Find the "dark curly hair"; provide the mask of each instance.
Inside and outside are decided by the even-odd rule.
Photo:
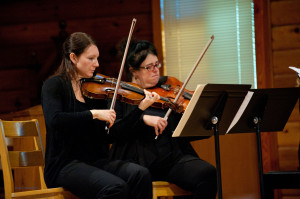
[[[153,43],[149,42],[150,41],[142,40],[138,41],[134,39],[133,38],[129,46],[125,63],[125,71],[130,81],[132,77],[132,75],[129,69],[131,66],[134,70],[138,70],[141,68],[139,68],[141,64],[146,58],[148,54],[152,54],[156,56],[157,56],[157,52],[155,47]],[[126,44],[123,40],[123,42],[121,45],[121,50],[124,55],[125,47],[126,49]]]

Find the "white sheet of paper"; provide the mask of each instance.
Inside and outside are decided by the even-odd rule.
[[[300,68],[295,67],[291,66],[289,66],[289,68],[295,71],[296,72],[297,72],[299,79],[300,77]]]
[[[231,130],[233,126],[237,123],[242,115],[242,114],[245,110],[251,99],[254,93],[255,92],[249,91],[248,92],[243,101],[240,107],[231,123],[227,131],[226,130],[226,134]]]
[[[182,132],[183,128],[187,122],[187,121],[191,114],[193,110],[193,108],[196,104],[204,88],[207,84],[198,84],[194,93],[183,115],[180,121],[172,135],[172,137],[179,137],[181,132]]]

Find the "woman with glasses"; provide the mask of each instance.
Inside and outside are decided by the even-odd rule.
[[[117,101],[115,108],[117,117],[115,123],[109,131],[122,137],[112,145],[111,152],[111,158],[116,159],[128,160],[141,165],[149,169],[153,181],[160,181],[158,180],[168,181],[193,192],[193,198],[201,198],[212,199],[216,197],[216,189],[217,185],[216,178],[216,169],[212,165],[201,159],[197,155],[190,144],[188,138],[172,138],[172,133],[175,129],[182,115],[172,111],[167,121],[163,118],[167,110],[150,107],[144,111],[140,110],[136,105],[128,104]],[[154,45],[147,41],[132,41],[129,48],[125,65],[125,69],[131,82],[135,83],[145,89],[158,87],[166,81],[168,77],[161,77],[159,69],[161,66],[157,56],[157,52]],[[154,138],[159,135],[157,139]]]

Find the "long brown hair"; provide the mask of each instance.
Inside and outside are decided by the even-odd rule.
[[[75,32],[69,36],[63,44],[62,55],[62,61],[58,69],[55,74],[56,75],[62,76],[65,80],[74,80],[77,74],[77,71],[70,59],[70,54],[73,53],[77,56],[79,56],[83,53],[86,48],[92,44],[96,45],[96,43],[94,39],[89,35],[85,33],[81,32]]]

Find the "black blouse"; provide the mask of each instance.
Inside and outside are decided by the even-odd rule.
[[[199,158],[190,144],[190,141],[198,139],[202,139],[205,137],[196,137],[172,138],[172,134],[176,127],[182,115],[174,112],[172,112],[168,119],[168,125],[161,135],[156,139],[154,128],[146,125],[143,120],[143,115],[152,115],[164,117],[167,109],[164,110],[150,107],[144,111],[141,111],[137,106],[117,101],[115,108],[117,114],[117,118],[110,131],[122,137],[122,138],[115,142],[112,147],[110,157],[113,159],[129,160],[137,163],[149,168],[161,168],[162,165],[168,166],[176,161],[185,154],[190,154],[192,158]]]
[[[67,164],[74,160],[82,161],[91,164],[99,160],[108,158],[110,138],[105,129],[105,122],[93,119],[91,112],[89,110],[96,108],[103,109],[107,109],[107,102],[103,100],[98,100],[100,101],[86,99],[86,103],[83,103],[77,100],[73,91],[71,83],[58,76],[55,76],[47,80],[46,80],[42,88],[42,104],[45,120],[47,133],[46,136],[45,172],[44,173],[46,183],[48,187],[56,187],[56,178],[61,169]]]

